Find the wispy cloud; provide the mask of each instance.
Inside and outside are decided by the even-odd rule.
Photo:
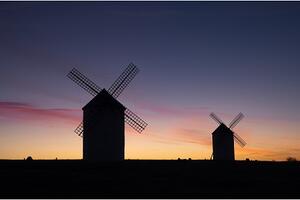
[[[210,140],[211,135],[206,131],[200,130],[202,129],[186,128],[178,128],[174,130],[174,137],[178,138],[178,140],[179,140],[186,143],[192,143],[202,145],[208,146],[206,145],[211,145],[211,138]]]
[[[241,148],[236,149],[237,154],[241,157],[241,156],[246,158],[261,160],[286,160],[286,158],[290,156],[295,157],[299,159],[300,157],[300,148],[292,148],[294,147],[288,148],[276,149],[266,148],[250,147],[246,147],[248,148],[240,149]]]
[[[178,116],[198,116],[202,114],[206,114],[209,113],[209,109],[208,107],[194,106],[183,106],[177,107],[169,105],[155,104],[154,104],[147,102],[139,102],[135,105],[139,108],[152,113],[160,115],[169,116]]]
[[[0,102],[0,117],[5,119],[18,120],[62,120],[72,122],[72,123],[79,122],[81,119],[80,115],[81,111],[78,109],[55,108],[40,108],[30,104],[21,102]]]
[[[159,134],[151,134],[152,140],[160,143],[171,144],[184,144],[188,143],[193,144],[208,146],[211,145],[210,134],[204,131],[198,129],[194,129],[190,128],[191,129],[178,128],[174,128],[166,131],[164,135]]]

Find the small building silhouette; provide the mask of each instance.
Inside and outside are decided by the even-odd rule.
[[[83,108],[83,125],[84,129],[83,140],[83,159],[91,161],[119,161],[124,160],[124,112],[126,108],[119,102],[114,98],[104,89],[100,93],[87,104]]]

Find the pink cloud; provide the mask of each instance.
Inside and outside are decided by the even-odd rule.
[[[198,116],[202,114],[206,114],[209,113],[209,107],[193,106],[176,107],[169,105],[163,105],[153,104],[146,102],[139,102],[135,105],[139,108],[144,110],[149,111],[156,114],[168,116]]]
[[[242,149],[240,148],[236,149],[236,153],[241,156],[243,156],[251,159],[264,160],[278,160],[276,161],[286,160],[286,158],[290,156],[295,157],[299,159],[300,157],[300,148],[286,148],[280,149],[268,148],[249,147]]]
[[[78,123],[81,119],[81,110],[79,109],[53,108],[39,108],[30,104],[17,102],[0,102],[0,117],[5,119],[20,120],[61,120],[68,121],[74,123]]]
[[[210,134],[200,130],[196,129],[173,128],[174,129],[171,129],[166,132],[168,134],[161,135],[153,134],[151,135],[152,139],[156,141],[161,143],[172,144],[177,144],[188,143],[202,145],[206,146],[210,146],[211,144]]]
[[[189,143],[193,143],[201,145],[206,145],[210,146],[211,144],[211,134],[208,132],[204,131],[200,129],[186,128],[176,128],[173,133],[174,137],[179,138],[177,139],[183,141],[181,142]]]

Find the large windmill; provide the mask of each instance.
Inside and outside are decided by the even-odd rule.
[[[124,160],[124,129],[124,122],[126,122],[140,134],[148,124],[119,102],[117,98],[137,74],[139,70],[132,62],[128,66],[112,85],[108,90],[102,89],[77,70],[74,68],[69,72],[67,76],[94,97],[92,100],[83,107],[83,121],[75,130],[76,133],[83,138],[83,160],[102,161],[117,161]]]
[[[214,160],[235,160],[234,147],[234,140],[242,147],[246,146],[246,142],[236,133],[232,130],[240,121],[244,116],[242,113],[239,113],[231,122],[228,127],[213,113],[211,113],[210,116],[213,119],[219,124],[218,128],[212,133],[213,148],[213,152],[212,155]]]

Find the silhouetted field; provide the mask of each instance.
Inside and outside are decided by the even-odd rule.
[[[86,162],[79,160],[40,160],[26,161],[18,160],[0,160],[1,198],[119,198],[300,198],[300,162],[268,162],[250,161],[222,162],[199,160],[168,160],[163,161],[159,160],[127,160],[123,162],[107,163],[98,163]]]

